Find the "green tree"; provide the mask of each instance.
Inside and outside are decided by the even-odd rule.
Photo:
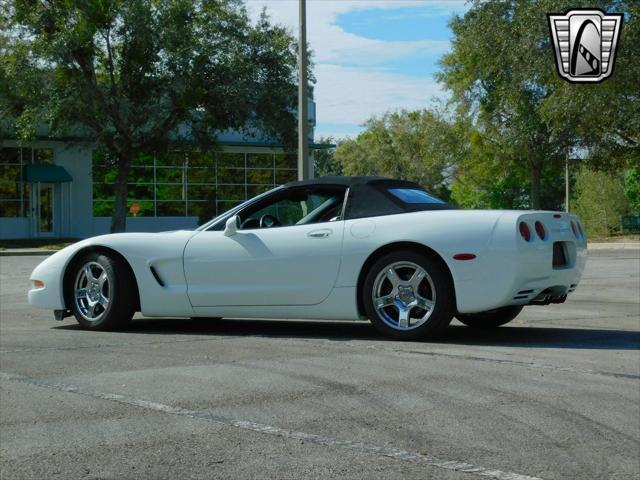
[[[541,115],[549,124],[553,132],[571,129],[578,145],[589,149],[589,162],[592,167],[610,170],[618,170],[640,162],[640,80],[640,61],[640,41],[640,3],[636,0],[626,1],[573,2],[559,1],[549,2],[558,12],[581,6],[589,8],[596,7],[613,12],[624,13],[623,23],[617,48],[614,74],[603,83],[578,85],[558,80],[552,72],[548,72],[539,80],[552,85],[540,108]]]
[[[469,147],[464,155],[459,157],[455,166],[455,175],[451,186],[453,202],[465,208],[521,208],[526,207],[528,200],[526,189],[527,178],[520,171],[510,168],[509,164],[511,151],[504,148],[499,148],[489,137],[468,125],[469,137]]]
[[[528,204],[533,208],[556,207],[561,189],[556,186],[562,179],[562,165],[569,148],[578,146],[589,150],[589,162],[596,162],[596,158],[611,166],[616,159],[624,162],[637,155],[637,149],[640,96],[638,92],[638,14],[637,2],[601,2],[542,0],[535,2],[520,0],[475,0],[464,16],[454,18],[450,25],[454,34],[452,51],[443,57],[438,77],[451,92],[458,114],[471,118],[487,144],[499,155],[503,171],[522,177],[527,176],[530,189]],[[600,85],[571,85],[558,76],[545,13],[562,12],[580,6],[627,12],[627,25],[623,26],[615,76]],[[489,159],[485,171],[492,172],[494,159]]]
[[[443,113],[437,110],[404,111],[389,113],[381,117],[374,117],[365,124],[366,130],[353,139],[345,140],[339,143],[335,154],[337,159],[343,166],[346,175],[379,175],[415,181],[436,194],[445,198],[449,197],[448,185],[453,172],[454,166],[461,157],[465,156],[468,149],[468,132],[466,123],[449,122]]]
[[[623,189],[623,184],[619,176],[602,171],[592,170],[583,166],[576,175],[573,204],[572,211],[579,215],[589,236],[602,237],[620,230],[621,216],[627,213],[629,205]]]
[[[45,2],[33,0],[14,0],[1,2],[0,33],[0,118],[5,119],[5,129],[23,139],[31,138],[43,123],[47,124],[52,135],[89,137],[114,154],[117,167],[115,212],[111,224],[111,231],[124,231],[126,219],[127,180],[132,160],[142,152],[162,151],[171,143],[194,140],[201,145],[211,143],[216,132],[229,128],[264,131],[294,145],[295,117],[296,44],[285,27],[272,25],[264,13],[255,25],[250,22],[245,8],[239,0],[52,0]]]
[[[315,177],[334,176],[339,176],[343,174],[342,164],[336,159],[335,152],[335,148],[324,148],[322,149],[318,149],[313,152],[314,168]],[[335,144],[336,140],[332,137],[322,137],[318,139],[318,143],[323,144]]]
[[[640,166],[637,165],[626,171],[624,175],[624,192],[627,198],[631,212],[635,215],[640,215]]]

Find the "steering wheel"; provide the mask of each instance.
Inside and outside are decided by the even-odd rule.
[[[260,227],[260,223],[258,219],[254,218],[249,218],[243,222],[241,226],[242,229],[255,229]]]
[[[281,225],[280,224],[280,223],[276,217],[270,214],[264,214],[260,219],[260,228],[270,228]]]

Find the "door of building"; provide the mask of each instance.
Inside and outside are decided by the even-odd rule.
[[[36,235],[42,237],[55,236],[56,210],[55,187],[55,183],[35,183],[35,213]]]

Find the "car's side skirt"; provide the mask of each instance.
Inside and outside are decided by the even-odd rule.
[[[233,318],[269,318],[292,319],[314,319],[337,320],[357,320],[361,318],[357,310],[356,293],[356,287],[334,288],[328,297],[321,303],[314,305],[285,305],[251,306],[200,307],[194,307],[194,316]]]

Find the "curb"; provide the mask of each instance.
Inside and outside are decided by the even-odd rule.
[[[619,243],[611,242],[599,242],[597,243],[588,243],[587,247],[589,251],[590,250],[636,250],[640,249],[640,242]]]
[[[59,250],[37,249],[17,249],[13,250],[11,249],[0,251],[0,257],[7,256],[36,256],[47,255],[45,256],[51,255],[57,252]]]

